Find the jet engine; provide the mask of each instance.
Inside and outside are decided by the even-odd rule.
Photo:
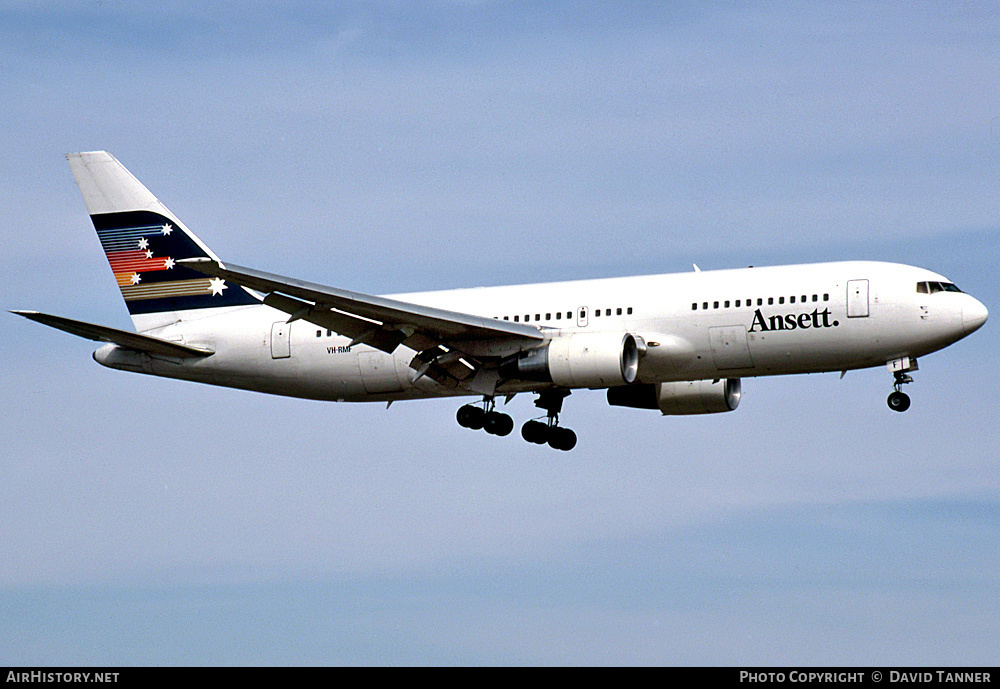
[[[628,333],[579,333],[555,338],[546,346],[522,352],[501,363],[499,370],[501,377],[511,379],[534,380],[548,382],[564,387],[577,388],[581,387],[598,388],[628,384],[635,381],[638,372],[640,346],[635,336]]]
[[[707,414],[733,411],[738,407],[741,396],[741,378],[674,382],[610,387],[607,394],[609,405],[648,409],[659,409],[663,415]]]

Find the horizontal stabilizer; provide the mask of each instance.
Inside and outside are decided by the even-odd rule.
[[[154,337],[74,320],[33,311],[12,310],[11,312],[29,319],[83,338],[103,342],[112,343],[125,348],[157,355],[182,358],[187,357],[205,357],[211,355],[213,351],[172,342]]]

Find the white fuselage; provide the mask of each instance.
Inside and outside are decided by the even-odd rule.
[[[540,327],[548,339],[595,332],[630,333],[644,345],[637,382],[669,382],[845,370],[883,365],[901,357],[919,357],[947,346],[981,326],[987,310],[974,298],[958,291],[917,292],[918,282],[948,282],[944,277],[920,268],[880,262],[844,262],[711,271],[391,295],[396,300]],[[391,354],[360,345],[301,319],[288,324],[288,315],[264,305],[198,313],[147,333],[216,352],[202,359],[175,359],[131,352],[109,344],[94,353],[97,361],[112,367],[282,395],[325,400],[378,401],[472,394],[467,390],[443,387],[410,366],[415,352],[401,345]],[[498,386],[496,394],[545,389],[549,383],[510,381]]]

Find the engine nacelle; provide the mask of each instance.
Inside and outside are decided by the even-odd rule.
[[[501,377],[550,382],[563,387],[578,388],[582,387],[599,388],[624,385],[634,382],[637,376],[640,354],[639,344],[634,336],[628,333],[578,333],[553,339],[547,346],[523,352],[500,365]]]
[[[680,415],[718,413],[732,411],[738,407],[741,396],[741,378],[731,379],[688,381],[633,385],[608,388],[608,401],[610,405],[650,409],[659,409],[663,415]]]

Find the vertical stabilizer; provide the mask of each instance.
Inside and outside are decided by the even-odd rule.
[[[134,324],[140,331],[203,315],[189,312],[212,308],[259,304],[259,299],[241,287],[227,284],[219,278],[211,278],[176,263],[179,259],[205,257],[219,259],[141,183],[108,152],[70,153],[67,158]]]

